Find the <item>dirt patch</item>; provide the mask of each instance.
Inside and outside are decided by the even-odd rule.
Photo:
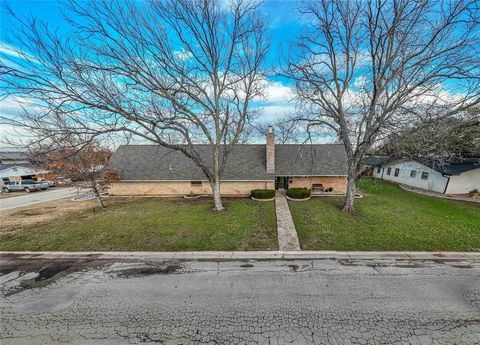
[[[3,192],[0,192],[0,199],[4,199],[8,198],[22,195],[26,195],[28,193],[23,191],[18,191],[16,192],[11,192],[7,193]]]
[[[98,202],[95,200],[80,202],[75,202],[68,199],[63,199],[29,206],[0,212],[1,219],[0,224],[0,232],[14,232],[30,226],[47,222],[56,219],[65,217],[75,213],[90,209],[93,210],[98,207]],[[111,200],[107,201],[107,206],[131,200],[129,199],[116,199],[113,201]]]
[[[45,214],[46,213],[45,211],[47,210],[35,209],[31,209],[33,210],[27,209],[25,210],[23,210],[16,213],[16,216],[33,216]]]

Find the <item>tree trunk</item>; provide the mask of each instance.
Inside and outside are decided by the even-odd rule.
[[[221,198],[220,189],[219,162],[219,150],[218,146],[214,146],[213,149],[213,181],[211,181],[211,186],[213,194],[214,201],[215,207],[214,205],[213,211],[218,212],[225,210],[224,209]]]
[[[100,194],[98,190],[98,187],[95,185],[93,185],[93,190],[96,197],[102,208],[105,208],[105,206]]]
[[[348,173],[348,177],[347,188],[346,197],[343,206],[342,211],[348,213],[355,213],[355,209],[354,204],[356,188],[357,173],[356,169],[352,168],[349,168]]]
[[[212,192],[213,192],[214,203],[215,205],[213,209],[215,212],[219,212],[223,210],[224,209],[221,198],[220,189],[220,182],[218,178],[216,180],[211,183]]]

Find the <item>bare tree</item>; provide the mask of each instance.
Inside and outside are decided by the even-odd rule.
[[[436,166],[442,166],[451,163],[471,159],[480,160],[480,108],[473,108],[459,116],[451,117],[437,121],[424,123],[415,123],[411,127],[397,133],[392,133],[382,148],[382,152],[398,159],[412,159],[424,163]]]
[[[86,183],[88,187],[92,190],[101,207],[105,208],[101,193],[113,182],[118,180],[118,174],[107,166],[112,152],[107,148],[101,145],[97,141],[89,142],[77,142],[70,139],[62,142],[52,144],[47,147],[35,150],[36,154],[42,154],[43,158],[40,165],[49,171],[54,176],[60,174],[67,176],[72,179]]]
[[[91,1],[87,3],[73,0],[63,14],[73,30],[69,36],[62,36],[38,19],[27,21],[10,13],[17,23],[13,34],[21,44],[17,53],[20,59],[13,59],[0,66],[0,78],[3,96],[16,97],[20,96],[35,104],[23,110],[21,117],[4,117],[2,122],[23,127],[34,133],[49,131],[49,136],[84,135],[91,138],[113,133],[120,133],[180,151],[193,160],[206,176],[212,189],[216,212],[223,209],[220,193],[220,182],[230,153],[241,137],[246,124],[253,115],[250,105],[253,100],[262,95],[264,78],[262,66],[268,46],[265,37],[265,26],[257,11],[259,3],[246,0],[233,0],[228,3],[212,0],[175,0],[140,2],[130,1]],[[210,145],[211,152],[207,157],[197,150],[198,142]]]
[[[281,119],[277,121],[272,124],[266,124],[262,123],[260,124],[256,124],[254,127],[255,134],[259,135],[261,138],[265,138],[267,134],[269,126],[273,127],[275,134],[275,139],[278,143],[282,144],[293,143],[297,143],[301,141],[302,137],[299,132],[298,126],[296,122],[287,118],[288,119]]]
[[[463,111],[480,102],[480,69],[479,2],[475,0],[441,1],[427,0],[419,1],[411,0],[373,1],[351,0],[318,0],[304,2],[300,10],[308,24],[306,31],[297,41],[285,73],[296,81],[295,91],[303,115],[298,119],[306,122],[309,127],[326,127],[335,132],[338,138],[344,145],[349,160],[347,193],[343,208],[344,212],[355,212],[354,203],[355,188],[361,160],[372,145],[384,139],[391,132],[427,117],[431,120],[444,118]]]

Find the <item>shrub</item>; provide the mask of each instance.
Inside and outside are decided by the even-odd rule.
[[[304,188],[289,188],[286,193],[287,196],[294,199],[305,199],[311,196],[311,191],[308,189]]]
[[[274,197],[275,195],[275,190],[269,189],[254,189],[256,190],[251,190],[251,197],[258,199],[270,199]]]

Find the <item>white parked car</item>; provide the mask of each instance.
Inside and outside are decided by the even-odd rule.
[[[48,181],[35,181],[35,184],[40,186],[41,189],[44,190],[48,189],[50,186]]]

